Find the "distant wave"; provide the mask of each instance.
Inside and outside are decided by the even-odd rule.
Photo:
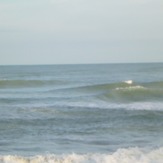
[[[13,80],[2,79],[1,81],[0,79],[0,88],[16,88],[29,87],[33,87],[46,86],[60,84],[64,83],[63,82],[56,80],[21,80],[17,79]]]
[[[159,82],[143,83],[133,83],[129,84],[125,82],[121,82],[119,83],[113,83],[94,85],[86,86],[75,88],[69,88],[69,91],[73,91],[84,92],[90,94],[95,95],[98,99],[110,102],[127,102],[146,101],[162,101],[163,95],[163,82]]]
[[[110,83],[106,83],[87,85],[78,85],[78,83],[75,83],[74,87],[72,84],[71,86],[67,85],[66,86],[67,82],[66,81],[58,80],[42,80],[36,79],[38,80],[15,79],[11,80],[5,79],[0,79],[0,88],[11,88],[16,87],[14,88],[25,87],[41,87],[55,85],[64,85],[63,90],[86,90],[99,91],[116,89],[129,88],[158,88],[163,89],[163,81],[159,81],[146,83],[139,83],[132,81],[134,80],[129,80],[120,82]],[[51,91],[53,91],[52,89]]]
[[[116,90],[114,89],[119,90],[123,90],[121,89],[128,90],[126,89],[130,90],[145,89],[151,88],[156,89],[156,88],[163,89],[163,81],[158,82],[142,83],[134,83],[131,79],[131,81],[118,82],[112,83],[107,83],[99,84],[89,85],[77,86],[65,87],[60,89],[67,91],[70,90],[74,90],[81,91],[79,90],[88,91],[95,91],[93,92],[99,91],[103,91]],[[53,91],[52,89],[51,91]]]
[[[20,88],[29,87],[44,87],[51,85],[52,87],[45,89],[41,89],[41,91],[30,94],[29,92],[20,92],[13,96],[13,92],[10,89],[2,95],[0,101],[2,104],[23,103],[35,102],[36,103],[44,103],[54,105],[54,101],[56,105],[64,105],[64,101],[66,105],[85,106],[95,106],[99,107],[99,106],[103,107],[103,103],[106,106],[110,106],[110,104],[115,103],[118,105],[120,104],[133,103],[137,103],[141,102],[145,103],[149,102],[153,103],[162,102],[163,96],[163,81],[144,83],[139,83],[133,82],[129,84],[125,82],[114,83],[110,83],[86,85],[83,86],[79,85],[67,85],[61,84],[64,86],[59,86],[53,87],[61,82],[52,80],[45,81],[47,80],[9,80],[4,81],[0,80],[0,88],[12,88],[16,87]],[[14,93],[19,90],[18,88]]]
[[[0,162],[3,163],[132,163],[130,162],[137,163],[162,163],[163,161],[163,148],[161,148],[150,150],[145,150],[135,147],[136,148],[120,149],[119,149],[115,152],[111,154],[102,154],[98,153],[86,154],[75,154],[75,153],[67,155],[64,154],[60,155],[56,155],[52,154],[44,156],[45,155],[40,155],[31,157],[27,157],[17,156],[12,155],[0,156]]]

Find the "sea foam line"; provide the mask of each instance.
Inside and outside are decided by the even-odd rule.
[[[162,163],[163,161],[163,147],[156,149],[148,151],[146,151],[142,149],[135,147],[137,148],[119,149],[115,152],[111,154],[102,154],[98,153],[88,154],[78,154],[60,155],[48,155],[44,156],[42,155],[30,157],[15,156],[9,155],[4,156],[0,156],[0,163],[129,163],[133,162],[136,163]]]

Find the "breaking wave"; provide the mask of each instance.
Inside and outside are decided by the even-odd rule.
[[[146,101],[162,101],[163,95],[163,82],[159,82],[143,83],[135,83],[131,80],[132,81],[128,81],[117,83],[104,84],[98,85],[88,86],[80,88],[80,90],[89,92],[93,92],[97,98],[98,98],[105,101],[116,102],[127,102]]]
[[[67,155],[53,155],[55,154],[47,155],[45,156],[41,155],[30,157],[15,156],[13,155],[0,156],[0,162],[3,163],[132,163],[130,162],[139,163],[162,163],[163,161],[163,148],[160,148],[148,151],[146,150],[135,147],[136,148],[120,149],[119,149],[115,152],[111,154],[102,154],[98,153],[88,154],[75,154],[75,153]]]

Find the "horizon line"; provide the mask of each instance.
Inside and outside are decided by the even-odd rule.
[[[28,64],[0,64],[0,66],[46,66],[50,65],[48,66],[53,65],[96,65],[111,64],[152,64],[159,63],[163,63],[163,61],[159,62],[161,61],[156,61],[150,62],[146,61],[148,62],[109,62],[97,63],[99,62],[95,63],[42,63]]]

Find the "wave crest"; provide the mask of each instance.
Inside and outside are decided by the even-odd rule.
[[[133,81],[132,80],[128,80],[124,82],[128,84],[133,84]]]

